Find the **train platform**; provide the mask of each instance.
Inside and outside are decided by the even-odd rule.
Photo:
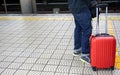
[[[80,57],[75,57],[72,55],[73,51],[74,39],[73,34],[74,36],[74,26],[75,28],[73,17],[71,14],[28,14],[24,15],[14,14],[7,14],[9,15],[1,14],[0,17],[0,75],[119,75],[120,73],[120,13],[109,13],[108,16],[108,32],[112,35],[114,35],[117,41],[117,46],[116,51],[117,49],[116,55],[115,66],[115,70],[106,69],[104,70],[93,71],[90,65],[84,63],[79,60]],[[104,32],[105,24],[104,12],[100,16],[100,28],[101,32]],[[96,19],[95,17],[92,21],[93,29],[93,34],[97,33],[96,32]]]

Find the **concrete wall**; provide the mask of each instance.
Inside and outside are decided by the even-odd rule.
[[[21,6],[21,10],[23,14],[29,14],[33,12],[32,4],[32,0],[20,0]]]

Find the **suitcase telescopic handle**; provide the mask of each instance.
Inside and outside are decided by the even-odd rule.
[[[96,11],[97,23],[96,30],[96,34],[100,34],[99,23],[99,15],[100,11],[99,13],[99,8],[101,8],[105,7],[106,8],[106,12],[105,16],[106,14],[105,19],[105,31],[106,35],[108,32],[108,28],[107,24],[108,26],[107,22],[108,12],[108,4],[97,4],[96,7]]]

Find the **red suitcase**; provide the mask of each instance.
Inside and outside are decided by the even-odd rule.
[[[92,69],[95,71],[98,69],[112,68],[110,69],[114,70],[115,60],[116,45],[116,40],[114,36],[107,34],[107,13],[108,9],[107,5],[103,5],[106,7],[106,28],[105,26],[106,32],[104,33],[99,33],[99,27],[98,29],[99,25],[99,18],[98,11],[100,6],[104,6],[102,5],[98,5],[96,9],[97,10],[96,14],[97,12],[96,16],[97,14],[97,33],[96,35],[92,35],[90,39],[91,50],[90,51],[90,56]]]

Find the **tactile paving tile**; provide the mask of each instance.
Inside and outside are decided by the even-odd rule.
[[[42,73],[39,71],[31,71],[26,75],[40,75]]]
[[[63,42],[61,41],[59,45],[66,46],[69,44],[69,41],[65,41]]]
[[[55,73],[55,75],[69,75],[69,73]]]
[[[8,57],[6,56],[1,56],[0,54],[0,61],[2,61],[6,58]]]
[[[21,63],[11,63],[8,67],[8,68],[13,69],[17,69],[23,64]]]
[[[3,56],[7,56],[11,54],[13,52],[8,52],[6,51],[1,54]]]
[[[46,49],[48,45],[40,45],[36,48],[41,49]]]
[[[54,72],[42,72],[41,75],[54,75]]]
[[[12,52],[9,56],[15,57],[19,56],[22,52]]]
[[[120,63],[115,62],[117,63],[115,63],[115,68],[118,69],[120,69]],[[119,59],[120,59],[120,58],[119,57]]]
[[[73,47],[74,49],[73,45],[68,45],[67,48],[67,50],[72,50],[73,52]]]
[[[56,72],[61,73],[68,73],[70,68],[70,66],[58,66],[57,70],[56,71]]]
[[[15,50],[15,52],[22,52],[27,48],[21,48],[17,47]]]
[[[86,75],[90,75],[88,74],[93,75],[97,75],[99,73],[97,71],[93,71],[91,67],[85,67],[84,70],[83,74]],[[101,75],[102,75],[102,74],[101,73]]]
[[[84,63],[79,60],[74,60],[72,63],[72,67],[84,67]]]
[[[73,51],[74,50],[69,50],[67,49],[64,53],[64,54],[68,54],[72,55]]]
[[[100,70],[102,71],[98,71],[98,75],[112,75],[112,71],[110,70]]]
[[[61,60],[55,59],[50,59],[47,64],[50,65],[59,65],[60,61]]]
[[[17,58],[15,57],[8,57],[3,60],[6,62],[12,62]]]
[[[79,61],[80,61],[80,57],[73,57],[74,60]]]
[[[61,60],[59,65],[66,66],[70,66],[72,62],[72,60]]]
[[[48,59],[43,59],[45,58],[41,59],[41,58],[37,60],[36,63],[37,64],[48,64],[46,63],[50,60]]]
[[[7,68],[11,63],[12,62],[0,62],[0,68]]]
[[[27,58],[28,57],[24,58],[26,57],[17,57],[15,61],[13,62],[17,63],[21,63],[24,62]]]
[[[42,58],[48,59],[53,55],[51,54],[43,54],[39,57],[41,58],[44,59]]]
[[[28,70],[18,70],[13,74],[16,75],[26,75],[28,72]]]
[[[56,39],[62,39],[64,37],[60,35],[56,35],[55,38]]]
[[[65,51],[66,50],[55,50],[54,54],[63,54]]]
[[[68,74],[71,75],[78,75],[78,74]],[[80,74],[79,75],[83,75],[84,74]]]
[[[0,68],[0,74],[6,69]]]
[[[111,74],[115,75],[119,75],[120,74],[120,70],[117,69],[111,72],[113,73]]]
[[[17,70],[11,69],[6,69],[5,71],[0,74],[1,75],[14,75],[14,72]]]
[[[66,48],[66,46],[62,45],[58,45],[56,49],[59,50],[65,50]]]
[[[38,71],[42,71],[44,69],[45,65],[41,64],[43,65],[39,64],[41,65],[35,64],[32,68],[31,70]]]
[[[52,59],[61,59],[63,55],[64,54],[53,54],[51,58]]]
[[[64,54],[62,58],[64,60],[68,60],[66,59],[71,60],[73,59],[73,55],[69,54]]]
[[[41,40],[36,40],[31,43],[33,44],[41,44]]]
[[[46,50],[55,50],[57,46],[58,45],[51,45],[51,44],[47,46]]]
[[[46,54],[53,54],[55,50],[53,49],[54,50],[48,49],[47,49],[43,52]]]
[[[85,68],[81,67],[72,67],[71,66],[70,73],[79,74],[77,75],[83,74],[83,69]]]
[[[84,63],[84,67],[91,68],[91,64],[87,64],[83,62]]]
[[[41,53],[33,52],[35,53],[33,53],[28,57],[33,58],[37,58],[41,56]]]
[[[10,47],[5,50],[11,52],[12,52],[16,50],[16,48],[14,48]]]
[[[45,49],[41,49],[37,48],[34,50],[34,52],[39,53],[43,53]]]
[[[25,52],[21,53],[19,57],[29,57],[31,53],[32,52]]]
[[[33,65],[34,64],[22,64],[20,68],[18,69],[29,70],[30,70]]]
[[[55,72],[57,68],[57,66],[53,65],[46,65],[43,71],[50,72]]]
[[[19,48],[27,48],[29,45],[30,44],[18,44]]]
[[[29,47],[27,49],[26,48],[24,52],[31,52],[31,53],[37,48],[33,48]]]

